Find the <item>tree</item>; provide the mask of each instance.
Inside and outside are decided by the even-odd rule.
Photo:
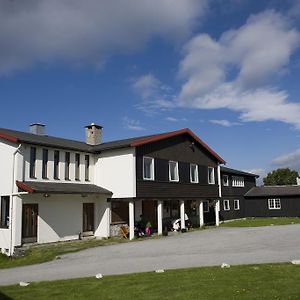
[[[274,169],[271,173],[270,171],[265,178],[263,178],[264,185],[293,185],[297,183],[297,182],[296,178],[299,176],[297,171],[291,170],[288,168],[280,168],[275,170]]]

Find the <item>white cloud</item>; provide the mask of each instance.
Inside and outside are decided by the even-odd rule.
[[[137,131],[141,131],[145,130],[145,128],[141,126],[140,121],[131,119],[127,117],[124,117],[123,120],[123,124],[126,129]]]
[[[285,155],[280,156],[276,158],[272,161],[272,164],[281,167],[288,167],[295,170],[300,171],[300,149],[297,149],[297,150],[291,153],[289,153]]]
[[[224,32],[219,40],[214,40],[206,34],[199,34],[188,42],[184,49],[185,54],[179,66],[179,78],[184,80],[181,90],[176,100],[177,105],[181,107],[204,109],[227,109],[239,112],[241,121],[261,121],[274,120],[294,125],[300,131],[300,103],[290,102],[287,92],[276,89],[276,74],[280,74],[288,67],[292,55],[300,45],[300,33],[292,27],[288,20],[280,14],[269,10],[249,18],[245,25],[237,29]]]
[[[1,0],[0,5],[0,74],[7,74],[17,70],[22,69],[37,63],[54,63],[58,61],[78,65],[87,64],[101,65],[109,55],[120,53],[126,53],[137,50],[153,37],[161,37],[173,40],[177,40],[188,36],[196,23],[206,10],[207,0],[183,0],[179,1],[167,0],[125,0],[104,1],[94,0],[50,0],[33,0],[21,1]]]
[[[135,91],[145,100],[149,99],[151,97],[155,97],[159,94],[160,90],[161,82],[152,74],[145,74],[134,80],[132,86]]]
[[[171,116],[167,117],[164,119],[170,122],[179,122],[184,121],[184,122],[188,120],[185,118],[180,118],[170,117]]]
[[[221,120],[211,120],[209,121],[210,123],[226,127],[237,126],[237,125],[241,125],[241,123],[237,122],[232,122],[228,120],[223,119]]]

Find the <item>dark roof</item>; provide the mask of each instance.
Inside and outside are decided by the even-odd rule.
[[[221,172],[226,173],[241,175],[248,176],[258,177],[260,176],[252,173],[251,173],[238,170],[232,169],[227,167],[221,166]]]
[[[295,185],[291,185],[289,186],[266,186],[254,187],[248,191],[245,195],[245,197],[270,197],[270,196],[274,197],[285,196],[300,196],[300,186]]]
[[[111,195],[112,192],[99,186],[92,184],[87,184],[67,183],[45,182],[29,181],[19,182],[21,181],[16,181],[18,188],[23,191],[30,193],[40,193],[71,194],[104,194]]]
[[[71,149],[77,151],[96,153],[107,150],[123,148],[130,147],[135,147],[154,142],[172,137],[181,135],[186,134],[193,138],[196,143],[202,147],[220,163],[225,163],[225,161],[205,143],[199,138],[190,130],[188,128],[182,129],[175,131],[152,135],[136,137],[132,138],[102,143],[98,145],[92,146],[82,142],[60,138],[44,135],[39,135],[23,132],[8,129],[0,128],[0,139],[4,139],[14,143],[23,142],[31,144],[52,147],[57,147],[65,149]]]

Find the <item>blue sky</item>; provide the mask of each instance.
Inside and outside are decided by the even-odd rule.
[[[0,86],[1,112],[0,127],[27,131],[29,123],[38,122],[46,123],[46,134],[74,139],[84,140],[84,126],[93,122],[102,125],[104,141],[175,130],[188,127],[217,152],[231,167],[255,172],[262,175],[276,167],[289,167],[300,171],[300,85],[300,0],[271,0],[267,1],[237,0],[153,0],[79,1],[55,0],[51,1],[41,0],[15,1],[5,0],[0,2]]]

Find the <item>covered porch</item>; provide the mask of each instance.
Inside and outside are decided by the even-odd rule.
[[[178,220],[180,224],[180,229],[182,232],[187,230],[187,223],[191,224],[192,227],[198,227],[202,228],[205,224],[214,224],[219,227],[219,219],[220,201],[219,199],[205,198],[179,198],[167,199],[163,198],[159,199],[131,198],[125,198],[117,199],[111,199],[111,235],[118,235],[119,227],[124,225],[128,227],[129,234],[129,238],[134,239],[137,225],[141,223],[150,223],[153,232],[155,232],[159,235],[161,235],[170,229],[170,223],[174,220]]]

